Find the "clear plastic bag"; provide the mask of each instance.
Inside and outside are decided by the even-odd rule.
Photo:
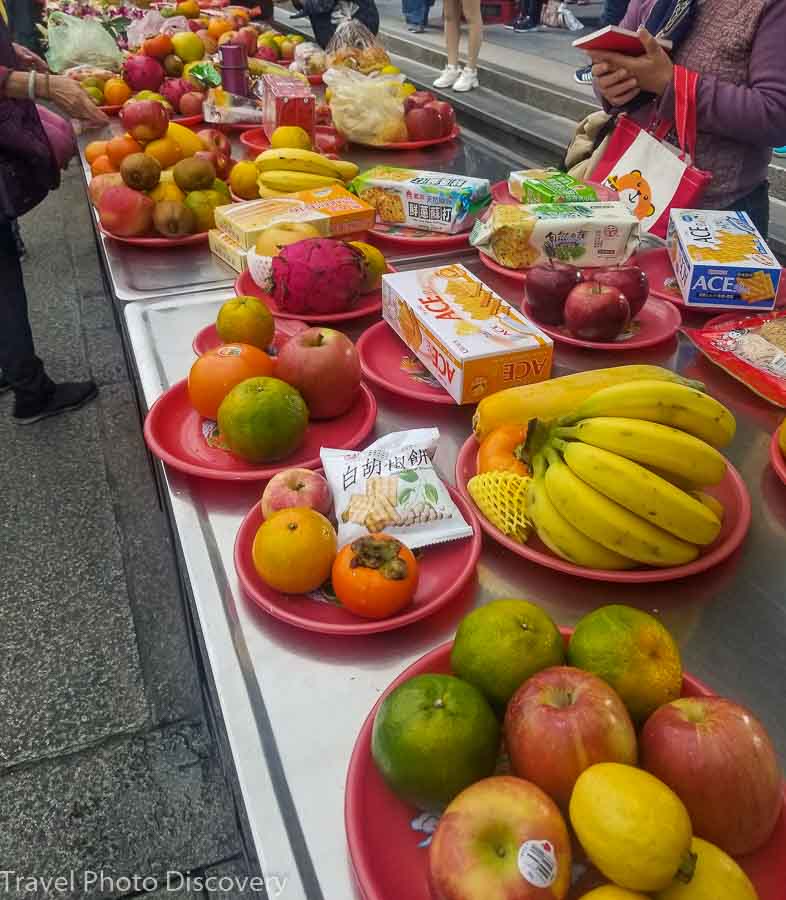
[[[365,74],[378,71],[390,64],[390,59],[386,51],[369,29],[359,21],[342,15],[337,28],[327,47],[327,58],[329,67],[343,66]]]
[[[327,68],[327,57],[325,51],[316,44],[307,42],[296,45],[293,62],[290,67],[291,70],[307,75],[315,75],[322,74]]]
[[[371,146],[406,141],[408,137],[404,116],[404,104],[400,80],[395,76],[368,77],[351,69],[341,68],[331,68],[322,77],[331,90],[330,107],[335,128],[350,141]]]
[[[183,31],[189,31],[188,21],[184,16],[165,18],[156,10],[149,10],[142,18],[135,21],[128,27],[127,38],[129,47],[140,47],[144,40],[162,33],[171,35]]]
[[[98,21],[89,18],[81,19],[56,11],[49,16],[48,31],[49,48],[47,54],[47,61],[51,70],[58,73],[73,66],[83,64],[105,68],[115,72],[119,71],[122,61],[122,54],[112,37]]]

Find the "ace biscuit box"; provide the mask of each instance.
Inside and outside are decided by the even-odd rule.
[[[450,265],[384,275],[382,280],[383,318],[458,404],[475,403],[487,395],[505,388],[546,380],[550,376],[553,353],[553,341],[518,310],[512,307],[461,264]]]
[[[745,212],[736,212],[671,209],[667,241],[668,252],[685,304],[705,308],[740,309],[752,312],[771,311],[774,307],[781,276],[781,266]]]

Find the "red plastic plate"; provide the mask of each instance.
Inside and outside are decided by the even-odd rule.
[[[200,124],[204,121],[202,114],[194,114],[196,115],[177,117],[172,119],[173,122],[184,127],[191,127]]]
[[[443,234],[377,222],[369,233],[371,240],[383,244],[389,244],[422,252],[461,249],[469,246],[470,232],[455,234]]]
[[[383,321],[370,327],[361,335],[356,344],[364,377],[378,386],[398,395],[425,402],[457,406],[453,399],[437,382],[387,323]]]
[[[724,519],[719,536],[713,544],[703,549],[702,554],[689,564],[659,569],[644,568],[625,571],[597,570],[575,565],[553,554],[534,534],[526,544],[519,544],[505,535],[479,514],[480,526],[493,539],[521,557],[561,573],[603,582],[634,583],[664,582],[680,579],[706,571],[729,557],[743,542],[751,522],[751,505],[748,491],[738,471],[728,462],[726,476],[719,485],[704,489],[722,502],[725,509]],[[467,483],[476,473],[476,457],[478,445],[474,436],[470,436],[459,452],[455,473],[457,488],[468,501],[472,502],[467,489]]]
[[[338,604],[304,595],[290,595],[282,594],[266,585],[256,572],[252,557],[253,540],[263,521],[260,504],[255,504],[242,523],[236,539],[234,552],[235,566],[242,587],[251,600],[272,616],[293,626],[324,634],[341,635],[364,635],[388,631],[409,625],[437,612],[453,600],[472,578],[480,552],[482,541],[477,518],[467,503],[453,490],[449,488],[453,500],[474,532],[471,538],[462,539],[426,548],[419,560],[419,585],[412,603],[398,614],[382,620],[368,620],[351,613]]]
[[[119,115],[120,110],[122,109],[122,104],[117,105],[100,105],[98,108],[108,116],[114,116]]]
[[[450,657],[453,642],[447,642],[416,661],[391,683],[367,717],[359,733],[348,768],[345,797],[345,826],[350,857],[354,874],[364,900],[387,900],[401,896],[402,873],[406,873],[406,900],[431,900],[427,879],[428,867],[428,848],[423,845],[436,823],[436,818],[425,814],[399,800],[385,784],[372,759],[371,741],[374,719],[379,705],[389,693],[402,683],[418,675],[429,673],[451,674]],[[783,812],[768,843],[754,854],[741,858],[739,862],[753,882],[760,900],[783,900],[783,886],[786,882],[786,811]],[[684,674],[682,696],[712,696],[713,692],[699,680]],[[570,629],[561,629],[565,638],[569,637]]]
[[[215,323],[211,323],[199,331],[192,342],[192,347],[196,355],[200,356],[209,351],[217,348],[224,343],[217,333]],[[275,330],[272,348],[278,350],[290,337],[308,328],[306,324],[299,320],[281,319],[275,318]]]
[[[352,320],[372,315],[380,311],[382,304],[381,290],[376,291],[361,295],[356,306],[344,312],[328,314],[317,314],[297,315],[280,310],[273,297],[263,291],[252,279],[250,272],[246,271],[239,276],[234,285],[237,294],[254,296],[263,301],[277,318],[288,319],[297,319],[309,322],[322,324],[326,323]]]
[[[188,395],[186,378],[173,386],[160,397],[149,411],[144,424],[144,436],[149,449],[160,459],[176,469],[191,475],[210,479],[234,481],[266,481],[278,472],[293,467],[317,469],[320,465],[320,451],[323,446],[344,449],[356,448],[370,433],[376,420],[377,404],[370,390],[362,383],[358,400],[349,412],[337,419],[310,422],[302,446],[285,460],[267,465],[256,465],[244,461],[228,451],[210,446],[203,433],[204,420],[191,405]]]
[[[785,427],[782,425],[773,433],[770,445],[770,461],[776,473],[781,481],[786,485],[786,461],[780,448],[778,439],[780,428]]]
[[[449,135],[428,140],[403,142],[372,145],[363,145],[375,150],[419,150],[453,141],[460,137],[460,129],[457,125]]]
[[[270,149],[270,142],[263,128],[259,127],[255,127],[241,133],[239,139],[241,143],[249,154],[258,155],[266,150]]]
[[[258,123],[207,123],[211,127],[217,128],[223,131],[245,133],[246,131],[258,128]]]
[[[479,251],[479,256],[481,261],[488,269],[508,278],[522,283],[526,281],[528,269],[511,269],[503,266],[484,252]]]
[[[539,328],[557,342],[588,349],[599,349],[607,351],[622,351],[644,349],[661,343],[674,337],[681,326],[682,321],[680,312],[674,305],[651,296],[647,301],[629,330],[613,341],[606,342],[588,341],[574,337],[563,327],[541,324],[525,304],[524,312],[537,324]]]
[[[128,237],[115,235],[100,226],[103,234],[109,238],[118,242],[134,246],[152,248],[162,248],[166,249],[208,243],[208,232],[202,232],[178,238],[152,237]]]

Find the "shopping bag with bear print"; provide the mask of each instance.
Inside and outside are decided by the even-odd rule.
[[[670,208],[697,208],[701,197],[712,176],[694,166],[696,139],[696,90],[699,74],[675,65],[675,122],[657,122],[649,129],[642,128],[626,115],[620,116],[603,154],[588,179],[597,183],[602,183],[618,192],[620,200],[626,203],[641,223],[642,231],[666,238]],[[679,146],[679,152],[665,141],[671,130],[676,130]]]

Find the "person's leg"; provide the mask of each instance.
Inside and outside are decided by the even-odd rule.
[[[621,22],[625,15],[630,2],[630,0],[604,0],[604,6],[602,14],[601,23],[604,26],[612,25],[616,26]]]
[[[0,223],[0,284],[2,288],[0,295],[0,370],[5,381],[10,385],[15,397],[13,416],[22,425],[80,407],[97,395],[97,388],[93,382],[55,384],[46,374],[43,364],[36,355],[29,321],[27,301],[21,268],[11,223]]]
[[[483,33],[483,24],[481,12],[481,0],[462,0],[462,11],[468,25],[469,34],[468,41],[468,61],[460,76],[453,85],[453,89],[458,92],[466,92],[478,87],[477,64]]]
[[[444,0],[443,5],[444,29],[448,62],[447,66],[434,82],[434,86],[440,88],[452,87],[458,79],[461,73],[458,65],[460,33],[460,20],[461,0]]]
[[[520,11],[518,17],[510,24],[505,26],[512,29],[518,33],[525,33],[534,31],[538,29],[540,25],[543,2],[543,0],[520,0]]]

